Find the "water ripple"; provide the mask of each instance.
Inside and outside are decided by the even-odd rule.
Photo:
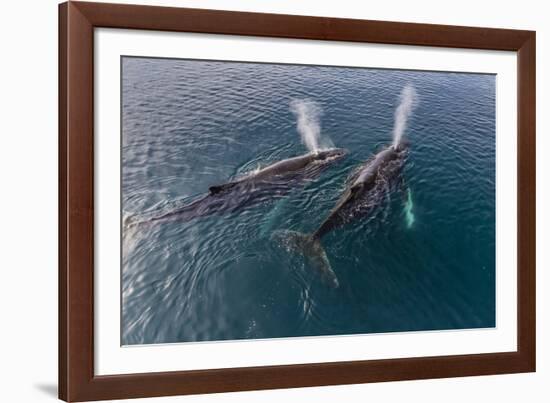
[[[122,314],[123,344],[134,344],[343,334],[494,326],[495,235],[495,76],[467,74],[401,71],[135,58],[123,58],[122,208],[124,217],[122,273]],[[303,257],[289,252],[272,234],[288,230],[310,233],[317,228],[342,194],[352,172],[381,147],[389,143],[400,92],[407,83],[415,86],[420,101],[410,118],[405,134],[412,145],[403,176],[412,194],[414,225],[408,228],[404,211],[405,195],[401,191],[389,192],[386,200],[371,215],[328,234],[322,241],[341,286],[335,290],[327,287]],[[296,99],[311,99],[322,108],[320,132],[338,146],[352,151],[346,160],[322,172],[320,177],[288,191],[288,186],[276,197],[259,193],[260,202],[242,210],[225,205],[232,212],[207,216],[187,222],[177,221],[131,226],[132,216],[146,218],[154,212],[175,210],[203,196],[210,185],[223,183],[279,160],[305,153],[290,105]]]

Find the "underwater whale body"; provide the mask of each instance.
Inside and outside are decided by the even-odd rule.
[[[305,234],[293,231],[284,231],[282,235],[285,243],[289,249],[301,252],[312,266],[320,272],[324,281],[335,288],[339,286],[338,278],[331,267],[330,262],[320,240],[328,233],[348,223],[369,215],[383,202],[387,199],[388,192],[394,188],[396,184],[402,183],[401,172],[406,160],[408,148],[404,141],[396,145],[393,144],[384,148],[355,170],[348,180],[346,189],[328,216],[312,234]]]
[[[190,220],[195,218],[223,212],[234,212],[253,205],[272,201],[288,194],[292,189],[302,185],[306,182],[317,178],[323,170],[348,155],[347,149],[333,148],[313,152],[279,161],[229,182],[223,184],[210,186],[207,194],[192,202],[167,213],[156,216],[148,220],[148,222],[171,220]]]

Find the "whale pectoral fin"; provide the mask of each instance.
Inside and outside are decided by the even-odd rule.
[[[410,189],[409,184],[403,175],[401,178],[398,184],[398,189],[397,189],[401,195],[403,204],[405,204],[410,203],[411,193],[411,187]]]
[[[227,190],[237,185],[238,182],[230,182],[225,184],[219,185],[217,185],[209,187],[209,193],[212,194],[217,194],[225,190]]]
[[[412,196],[412,192],[410,188],[408,186],[404,192],[404,200],[405,198],[404,207],[404,213],[406,224],[408,229],[412,228],[415,221],[414,209],[414,205]]]

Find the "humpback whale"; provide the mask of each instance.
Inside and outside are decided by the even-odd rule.
[[[301,175],[310,177],[315,176],[317,170],[318,170],[328,163],[332,162],[344,156],[348,152],[343,149],[333,148],[335,149],[323,150],[279,161],[234,181],[220,185],[209,187],[210,194],[216,194],[242,184],[249,183],[259,183],[271,180],[270,179],[291,174]]]
[[[346,188],[339,200],[326,218],[312,234],[305,234],[294,231],[283,231],[282,238],[289,249],[301,252],[313,267],[320,272],[324,281],[335,288],[339,286],[338,278],[332,269],[329,260],[321,243],[321,239],[330,232],[350,222],[370,214],[386,199],[387,192],[400,182],[402,169],[405,163],[408,150],[406,142],[402,141],[398,144],[386,146],[380,151],[356,169],[348,179]]]
[[[229,182],[223,184],[210,186],[208,192],[194,201],[172,211],[155,216],[146,222],[173,220],[187,220],[222,212],[235,212],[245,207],[282,197],[289,193],[292,189],[302,184],[306,181],[315,179],[329,166],[347,155],[347,149],[334,148],[312,152],[279,161]]]

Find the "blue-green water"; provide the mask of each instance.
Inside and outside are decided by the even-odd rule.
[[[305,182],[287,194],[235,212],[145,225],[123,225],[122,310],[122,344],[138,344],[495,327],[495,76],[489,75],[162,59],[122,58],[123,85],[122,120],[122,204],[124,221],[169,212],[207,194],[209,186],[221,184],[267,164],[308,152],[301,141],[291,103],[303,100],[318,106],[322,140],[350,150],[349,156],[323,171],[317,180]],[[372,214],[328,234],[321,240],[339,281],[339,288],[327,287],[302,256],[287,251],[273,234],[284,229],[312,233],[322,222],[342,194],[348,174],[384,145],[391,143],[395,112],[401,91],[408,83],[416,89],[417,101],[404,133],[411,146],[403,174],[406,187],[391,193]]]

